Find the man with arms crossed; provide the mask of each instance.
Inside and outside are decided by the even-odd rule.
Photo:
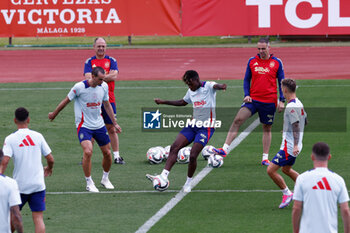
[[[282,172],[289,176],[294,182],[299,174],[291,168],[295,162],[296,158],[302,149],[302,143],[304,128],[306,124],[307,115],[301,102],[296,96],[296,84],[294,80],[290,79],[284,79],[282,82],[282,90],[287,102],[286,108],[284,114],[284,119],[282,139],[280,150],[272,160],[267,169],[267,173],[275,183],[281,190],[283,194],[282,201],[278,208],[283,208],[289,205],[292,200],[293,194],[287,186],[282,176],[277,172],[282,166]]]
[[[84,75],[86,79],[91,79],[91,73],[93,68],[99,66],[104,69],[106,74],[104,80],[108,84],[109,94],[109,101],[113,109],[114,115],[116,115],[116,107],[114,89],[115,91],[115,82],[117,78],[118,72],[118,68],[116,59],[105,54],[107,46],[106,42],[104,38],[99,37],[95,39],[93,46],[96,55],[86,60],[84,67]],[[125,164],[124,160],[119,154],[119,140],[117,132],[110,117],[108,115],[105,109],[104,105],[102,105],[102,114],[110,139],[110,144],[111,144],[114,156],[114,163],[119,164]]]
[[[45,233],[45,226],[43,218],[43,212],[46,208],[45,203],[45,187],[44,177],[50,176],[52,173],[54,163],[54,159],[51,154],[51,150],[44,138],[43,135],[35,131],[29,129],[28,125],[30,121],[29,112],[24,107],[16,108],[14,121],[18,130],[5,138],[4,146],[3,149],[4,157],[1,163],[1,169],[0,173],[4,173],[11,157],[13,157],[14,165],[13,178],[17,181],[21,197],[22,204],[20,206],[21,210],[27,201],[31,210],[36,233]],[[42,159],[42,155],[44,155],[48,165],[43,169]]]
[[[338,232],[338,202],[339,204],[345,233],[350,233],[350,213],[348,204],[349,198],[348,192],[343,178],[337,174],[328,169],[328,162],[331,158],[330,149],[326,143],[322,142],[318,142],[313,147],[311,157],[314,165],[314,169],[304,172],[297,178],[294,190],[294,204],[292,213],[293,233],[334,233]]]
[[[224,144],[222,148],[214,149],[215,152],[225,157],[232,149],[230,146],[232,142],[236,137],[240,127],[246,120],[257,112],[258,112],[263,129],[263,135],[262,139],[263,147],[262,165],[268,166],[270,163],[268,157],[271,141],[271,130],[276,109],[276,105],[279,112],[283,110],[285,100],[281,90],[281,82],[284,78],[284,71],[282,61],[268,52],[270,52],[270,44],[268,38],[261,38],[258,42],[257,47],[259,52],[256,56],[249,59],[244,79],[244,96],[243,103],[234,120],[229,130]],[[279,85],[279,103],[277,100],[277,81]]]
[[[104,123],[101,114],[101,105],[104,104],[106,111],[113,123],[113,126],[116,128],[117,132],[122,132],[114,117],[112,108],[108,100],[108,85],[103,81],[105,77],[105,72],[103,68],[99,67],[95,67],[92,71],[92,77],[93,78],[76,83],[65,98],[61,101],[54,111],[49,113],[48,117],[52,121],[65,107],[70,101],[75,100],[74,107],[76,128],[78,136],[83,152],[83,169],[87,183],[86,190],[90,192],[99,192],[94,183],[91,177],[91,159],[93,150],[92,139],[93,137],[99,146],[103,154],[103,159],[102,163],[103,169],[103,175],[100,183],[107,189],[115,189],[108,177],[112,162],[112,159],[110,149],[110,140]]]
[[[10,217],[11,215],[13,230],[17,230],[17,232],[22,233],[23,231],[22,221],[22,217],[20,211],[19,206],[21,203],[20,195],[17,183],[16,181],[0,173],[0,232],[7,233],[11,233],[11,228]],[[0,165],[3,158],[3,152],[0,148]]]

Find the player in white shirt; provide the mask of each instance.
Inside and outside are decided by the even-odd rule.
[[[1,163],[1,168],[0,173],[4,173],[7,167],[10,158],[13,158],[14,165],[13,178],[17,181],[21,197],[22,204],[20,206],[21,210],[27,201],[31,210],[36,232],[45,232],[45,225],[43,219],[43,212],[46,208],[45,203],[45,187],[44,177],[51,176],[54,163],[54,159],[51,154],[51,150],[41,133],[28,129],[28,125],[30,121],[29,113],[24,107],[16,108],[14,120],[18,130],[5,138],[4,146],[3,149],[4,157]],[[44,155],[48,165],[43,169],[42,159]]]
[[[76,123],[78,137],[83,151],[83,169],[87,183],[86,190],[92,192],[99,192],[94,183],[91,177],[91,160],[93,148],[92,139],[93,137],[99,146],[103,154],[103,159],[102,163],[103,169],[103,175],[101,181],[102,186],[108,189],[115,189],[109,179],[109,174],[112,162],[112,158],[110,150],[110,141],[105,124],[101,115],[101,107],[103,103],[107,112],[115,127],[118,133],[121,132],[121,128],[116,122],[112,108],[109,102],[108,91],[108,86],[103,80],[105,76],[105,72],[103,68],[99,67],[95,67],[92,71],[92,78],[75,84],[66,97],[59,104],[54,111],[49,113],[48,117],[52,121],[67,104],[74,100],[75,123]]]
[[[0,173],[0,232],[5,233],[11,233],[10,213],[12,217],[12,225],[15,230],[20,233],[23,232],[22,217],[20,212],[19,205],[21,204],[21,200],[19,191],[17,183],[14,179],[8,177]],[[3,152],[0,148],[0,165],[3,158]]]
[[[302,143],[304,128],[306,123],[307,115],[304,109],[304,106],[296,96],[296,84],[294,80],[290,79],[284,79],[282,82],[282,91],[287,103],[284,114],[284,118],[282,142],[280,150],[271,161],[271,162],[267,169],[267,173],[281,190],[283,194],[282,201],[278,208],[283,208],[289,205],[292,200],[293,194],[287,186],[282,176],[277,171],[282,167],[282,172],[289,176],[294,182],[299,175],[292,167],[295,161],[302,148]]]
[[[350,233],[350,212],[348,204],[349,198],[348,192],[343,178],[337,174],[328,169],[328,160],[331,158],[330,149],[326,143],[318,142],[313,147],[311,157],[314,165],[314,169],[304,172],[297,178],[294,190],[294,204],[292,213],[293,233],[338,233],[338,205],[339,203],[345,233]]]
[[[197,72],[193,70],[187,70],[183,76],[183,81],[188,85],[189,89],[183,99],[172,101],[167,100],[155,99],[156,104],[163,104],[177,106],[185,106],[188,104],[193,104],[193,120],[203,122],[208,121],[210,122],[215,120],[216,94],[216,90],[226,90],[226,84],[220,84],[213,82],[206,81],[201,81]],[[193,142],[190,154],[190,160],[188,168],[187,180],[183,188],[185,192],[191,192],[191,183],[197,164],[197,157],[212,136],[215,130],[214,127],[199,127],[196,126],[192,127],[187,127],[183,128],[172,145],[171,146],[169,155],[165,167],[160,175],[154,176],[147,174],[146,176],[149,180],[160,179],[168,183],[168,176],[172,167],[176,163],[178,152],[179,150]]]

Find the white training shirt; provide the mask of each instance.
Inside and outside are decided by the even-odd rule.
[[[0,232],[3,233],[11,233],[10,220],[10,207],[16,206],[21,204],[21,200],[18,188],[18,186],[15,180],[6,176],[0,174]]]
[[[302,149],[303,143],[302,145],[303,133],[304,135],[305,120],[307,116],[306,111],[305,113],[304,107],[300,100],[296,98],[290,101],[289,101],[285,108],[284,117],[283,132],[282,137],[282,141],[280,149],[281,150],[287,151],[289,155],[294,156],[293,154],[294,140],[292,124],[296,122],[299,122],[300,134],[298,145],[299,150],[299,154]]]
[[[202,82],[202,86],[195,91],[191,91],[189,88],[186,94],[183,98],[184,101],[190,104],[191,102],[193,105],[193,119],[202,121],[215,120],[216,116],[215,110],[216,104],[216,90],[213,88],[216,83],[217,82],[207,81]]]
[[[310,170],[298,176],[294,190],[293,200],[303,201],[303,207],[300,225],[300,233],[334,233],[338,232],[337,219],[338,221],[337,204],[347,202],[349,201],[349,195],[344,181],[342,177],[326,168],[315,168],[317,169]]]
[[[41,133],[26,128],[24,129],[19,129],[15,132],[6,137],[3,148],[3,152],[5,156],[12,157],[14,164],[13,177],[17,182],[19,187],[20,193],[25,194],[29,194],[45,190],[44,171],[42,161],[42,155],[46,156],[50,154],[51,150]]]
[[[90,87],[87,80],[85,80],[75,84],[68,94],[69,101],[75,100],[74,107],[76,128],[84,127],[93,130],[100,129],[105,125],[103,119],[101,115],[101,109],[103,101],[109,101],[108,92],[108,86],[104,81],[102,84],[95,87]]]

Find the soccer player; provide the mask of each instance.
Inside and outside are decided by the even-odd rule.
[[[171,101],[167,100],[155,99],[156,104],[163,104],[177,106],[185,106],[188,104],[193,104],[193,119],[197,121],[202,121],[215,120],[216,94],[216,90],[226,90],[226,84],[220,84],[208,81],[201,81],[197,72],[193,70],[187,70],[182,78],[189,88],[189,89],[183,99]],[[191,181],[197,166],[197,157],[214,133],[215,129],[211,128],[191,126],[192,127],[186,127],[181,130],[173,144],[171,146],[169,155],[165,167],[160,175],[154,176],[147,174],[146,177],[150,180],[159,179],[168,183],[168,176],[173,166],[176,162],[178,153],[179,150],[193,142],[190,154],[190,159],[188,167],[187,180],[183,188],[185,192],[191,192]]]
[[[116,116],[116,107],[114,89],[115,91],[115,82],[117,78],[118,72],[118,68],[116,59],[105,54],[107,46],[106,42],[104,38],[99,37],[95,39],[93,46],[96,55],[86,60],[84,67],[84,75],[86,79],[91,79],[91,73],[93,68],[99,66],[104,69],[106,74],[104,80],[108,84],[109,94],[109,101],[113,109],[114,117]],[[104,105],[102,105],[102,114],[110,139],[110,144],[111,144],[114,156],[114,163],[119,164],[125,164],[124,158],[120,156],[119,151],[119,140],[117,132],[110,117],[108,115],[105,109]]]
[[[291,79],[284,79],[282,82],[282,90],[287,102],[286,108],[284,114],[284,119],[282,141],[280,149],[271,162],[267,169],[267,173],[281,190],[283,194],[282,201],[278,208],[283,208],[289,205],[292,200],[293,194],[287,186],[282,176],[277,172],[282,166],[282,172],[289,176],[294,181],[296,180],[299,174],[291,168],[295,162],[296,158],[302,149],[302,142],[304,130],[307,119],[307,115],[301,102],[296,96],[296,82]]]
[[[281,90],[281,82],[284,78],[284,72],[283,65],[280,59],[270,54],[270,44],[268,38],[261,38],[258,42],[257,47],[259,52],[256,56],[249,59],[244,79],[244,96],[243,103],[234,120],[229,130],[224,144],[222,148],[214,149],[215,152],[225,157],[232,149],[230,146],[232,142],[236,137],[240,127],[246,120],[257,112],[258,112],[263,131],[262,142],[263,146],[262,165],[268,166],[270,163],[268,157],[271,141],[271,130],[274,118],[275,111],[277,106],[279,112],[283,111],[285,99]],[[277,100],[277,81],[279,85],[279,103]]]
[[[30,121],[29,112],[24,107],[16,108],[14,121],[18,130],[5,138],[4,146],[3,149],[4,157],[1,163],[1,169],[0,173],[4,173],[7,167],[10,158],[13,158],[14,165],[13,178],[17,181],[21,197],[21,201],[20,210],[28,201],[31,211],[36,233],[41,233],[45,232],[45,226],[43,218],[43,212],[46,208],[45,203],[45,190],[46,188],[44,178],[51,175],[53,170],[54,159],[51,153],[51,150],[44,138],[43,135],[35,131],[29,129],[28,125]],[[43,168],[42,159],[43,154],[47,162],[47,166]]]
[[[91,160],[93,148],[91,139],[94,138],[99,146],[103,154],[103,159],[102,163],[103,169],[103,174],[101,184],[107,189],[115,189],[108,177],[112,162],[112,158],[110,150],[110,140],[104,123],[101,114],[101,105],[104,104],[105,109],[118,133],[121,132],[121,127],[117,124],[113,114],[113,109],[109,103],[108,90],[108,85],[104,82],[105,74],[104,68],[96,67],[92,70],[92,77],[93,78],[76,83],[65,98],[60,102],[54,111],[49,113],[48,118],[52,121],[65,107],[70,101],[75,100],[74,107],[75,117],[75,121],[77,129],[77,133],[83,152],[83,169],[87,183],[86,190],[90,192],[99,192],[94,183],[91,177]]]
[[[0,232],[7,233],[13,232],[11,230],[10,215],[12,220],[12,225],[14,229],[21,233],[23,232],[22,217],[20,212],[19,205],[21,204],[21,200],[19,190],[17,183],[14,179],[8,177],[0,173]],[[3,152],[0,148],[0,165],[3,158]]]
[[[328,170],[328,160],[331,160],[330,148],[325,142],[319,142],[313,145],[311,157],[314,165],[314,169],[304,172],[297,178],[294,190],[294,204],[292,213],[293,233],[334,233],[338,232],[338,208],[337,204],[339,204],[344,227],[344,233],[350,233],[350,214],[348,202],[349,198],[348,192],[343,178],[332,171]]]

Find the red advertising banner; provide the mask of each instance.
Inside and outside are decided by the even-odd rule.
[[[102,35],[106,36],[135,35],[180,35],[180,14],[181,0],[149,0],[145,1],[141,0],[0,0],[0,37],[19,37],[36,36],[40,37],[53,36],[95,36]]]
[[[187,36],[229,35],[332,35],[342,35],[350,34],[350,0],[237,0],[182,0],[182,35]]]

